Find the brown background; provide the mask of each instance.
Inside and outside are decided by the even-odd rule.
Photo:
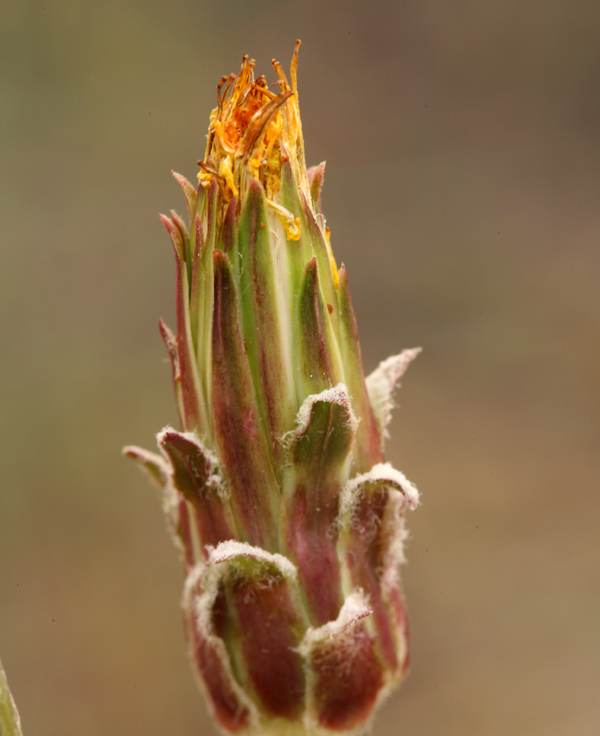
[[[119,453],[125,442],[153,446],[153,434],[175,418],[169,371],[155,324],[160,314],[173,324],[172,254],[156,212],[185,206],[169,169],[194,177],[219,77],[238,68],[243,52],[253,56],[272,82],[271,56],[288,65],[295,39],[301,37],[300,96],[309,163],[328,162],[324,204],[336,256],[348,266],[367,369],[400,348],[422,344],[424,352],[404,378],[388,448],[389,459],[420,486],[424,505],[410,517],[411,538],[404,578],[413,629],[413,674],[377,717],[377,736],[591,736],[600,732],[600,454],[600,248],[600,4],[567,0],[374,2],[253,2],[4,0],[0,9],[1,449],[0,520],[0,650],[29,736],[147,736],[215,734],[188,671],[178,606],[182,577],[175,551],[166,536],[157,495]]]

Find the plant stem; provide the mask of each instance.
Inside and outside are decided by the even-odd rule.
[[[7,679],[0,659],[0,736],[22,736],[22,732],[20,718],[13,698],[9,688]]]

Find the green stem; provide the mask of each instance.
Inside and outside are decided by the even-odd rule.
[[[7,679],[0,659],[0,736],[22,736],[22,732],[20,718],[13,698],[8,685]]]

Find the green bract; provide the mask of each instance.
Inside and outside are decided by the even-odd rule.
[[[352,733],[364,726],[379,701],[405,674],[408,664],[408,628],[398,570],[402,555],[404,509],[418,504],[416,487],[382,459],[393,390],[417,349],[386,360],[365,382],[356,327],[345,269],[336,270],[320,201],[325,165],[306,171],[296,88],[297,45],[289,84],[279,65],[280,93],[270,93],[263,78],[253,79],[253,61],[244,60],[240,74],[221,81],[197,189],[180,175],[175,175],[188,201],[189,229],[177,214],[162,218],[173,243],[176,267],[177,337],[161,322],[161,332],[171,360],[182,431],[166,428],[157,436],[161,455],[130,447],[125,449],[162,487],[170,528],[181,551],[187,574],[183,603],[191,657],[220,728],[233,733],[272,734]]]

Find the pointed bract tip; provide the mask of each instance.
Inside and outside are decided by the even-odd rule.
[[[167,216],[161,213],[158,215],[170,236],[173,230],[173,224],[170,218]]]

